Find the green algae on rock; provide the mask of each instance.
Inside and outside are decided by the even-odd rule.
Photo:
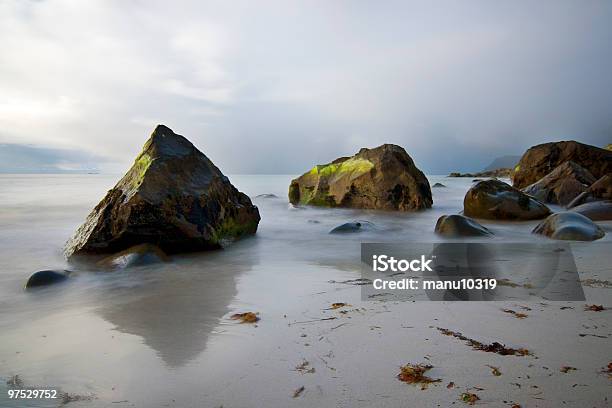
[[[385,144],[372,149],[363,148],[355,156],[339,158],[330,163],[316,166],[291,182],[288,195],[292,205],[311,205],[318,206],[408,211],[430,208],[433,202],[429,183],[426,177],[416,166],[404,149],[397,145]]]
[[[65,253],[68,258],[78,255],[113,253],[141,244],[154,244],[167,253],[188,252],[220,248],[226,243],[246,235],[255,233],[260,219],[258,210],[247,195],[238,191],[214,164],[188,140],[162,125],[158,125],[144,146],[142,153],[136,159],[134,164],[117,184],[94,209],[66,245]]]

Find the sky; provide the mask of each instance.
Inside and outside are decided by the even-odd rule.
[[[78,151],[88,158],[101,157],[96,166],[106,171],[125,171],[158,122],[187,137],[226,173],[301,174],[313,165],[356,153],[361,148],[393,143],[403,146],[421,169],[430,174],[480,170],[498,156],[522,154],[528,147],[543,142],[572,139],[599,146],[612,143],[612,1],[368,1],[352,0],[272,1],[38,0],[0,0],[0,144],[17,144],[53,152]]]

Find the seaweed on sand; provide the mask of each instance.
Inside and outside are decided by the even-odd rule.
[[[430,383],[441,382],[441,379],[432,379],[424,374],[433,367],[432,365],[414,364],[409,364],[400,367],[400,373],[396,376],[400,381],[405,382],[411,384],[421,384],[421,389],[426,389]]]
[[[531,355],[530,351],[524,348],[518,348],[518,349],[507,347],[499,342],[495,342],[488,344],[482,343],[476,340],[469,338],[465,336],[461,333],[452,331],[448,329],[438,327],[437,329],[444,335],[451,336],[465,341],[476,350],[487,352],[491,352],[496,353],[502,355],[513,355],[524,356]]]
[[[477,395],[473,393],[465,392],[460,395],[460,400],[467,404],[472,405],[473,405],[480,399]]]
[[[239,313],[233,314],[230,318],[233,320],[240,320],[240,323],[255,323],[260,320],[256,313],[252,312],[245,312],[243,313]]]

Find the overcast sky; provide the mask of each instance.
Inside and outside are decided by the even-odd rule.
[[[162,123],[190,139],[226,173],[301,173],[312,165],[355,153],[359,148],[388,142],[403,145],[420,168],[430,173],[480,169],[497,156],[522,153],[529,146],[545,141],[573,139],[601,146],[612,142],[612,1],[344,1],[258,1],[0,0],[0,143],[17,143],[61,149],[75,149],[106,158],[123,170],[131,162],[156,124]]]

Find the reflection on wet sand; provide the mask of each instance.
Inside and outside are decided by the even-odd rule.
[[[180,367],[194,359],[206,349],[208,338],[223,316],[229,312],[229,306],[237,293],[236,280],[258,262],[258,258],[253,257],[253,251],[248,249],[254,242],[237,243],[231,251],[219,251],[176,258],[173,263],[164,265],[164,271],[159,280],[131,290],[134,294],[125,301],[101,307],[96,312],[104,319],[115,326],[119,332],[140,336],[145,344],[157,352],[167,366],[173,368]],[[137,273],[139,269],[135,268],[132,272]]]

